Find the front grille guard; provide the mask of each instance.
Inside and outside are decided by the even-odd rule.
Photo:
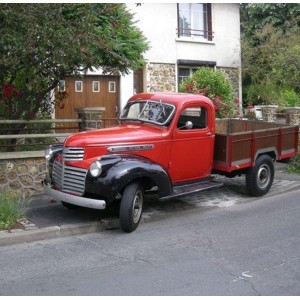
[[[85,193],[85,182],[88,171],[85,169],[68,166],[62,162],[55,160],[53,164],[52,173],[52,180],[57,189],[65,192],[81,196]]]

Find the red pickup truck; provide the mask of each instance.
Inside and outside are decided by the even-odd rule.
[[[212,174],[217,173],[230,177],[245,174],[247,190],[251,196],[262,196],[268,192],[272,184],[274,176],[274,162],[292,157],[297,154],[299,127],[280,124],[233,119],[215,120],[215,107],[209,99],[200,95],[182,94],[146,93],[135,95],[130,99],[119,117],[119,125],[115,127],[77,133],[68,137],[63,144],[51,145],[46,152],[48,172],[45,182],[45,191],[53,198],[61,201],[63,205],[70,208],[80,206],[98,209],[104,209],[116,200],[120,202],[119,218],[121,227],[126,233],[136,229],[142,216],[144,192],[156,190],[160,201],[189,194],[220,186],[220,183],[215,181]]]

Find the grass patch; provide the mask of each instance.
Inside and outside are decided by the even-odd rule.
[[[26,200],[24,196],[17,192],[1,191],[0,194],[0,230],[3,230],[8,229],[12,227],[17,224],[17,220],[18,220],[24,216],[30,200]]]
[[[288,172],[291,173],[295,173],[300,175],[300,155],[298,154],[291,162],[289,166],[287,168]]]
[[[298,150],[298,155],[292,159],[290,164],[287,168],[288,172],[291,173],[295,173],[300,175],[300,143],[299,141]]]

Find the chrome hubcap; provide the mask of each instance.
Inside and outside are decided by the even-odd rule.
[[[270,169],[268,165],[262,165],[259,170],[258,173],[257,178],[257,182],[260,188],[264,189],[265,188],[266,188],[270,181]]]
[[[141,190],[138,190],[135,195],[133,203],[133,222],[136,223],[139,221],[142,212],[143,202],[143,195]]]

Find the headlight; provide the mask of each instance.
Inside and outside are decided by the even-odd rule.
[[[49,148],[45,150],[45,158],[47,162],[49,162],[53,154],[53,151],[51,147],[49,147]]]
[[[45,151],[45,156],[46,162],[49,162],[53,157],[54,156],[59,152],[63,150],[63,144],[51,144],[53,145],[49,145],[47,149]]]
[[[101,174],[102,170],[102,167],[100,162],[98,161],[93,162],[90,166],[90,173],[93,177],[97,177]]]

